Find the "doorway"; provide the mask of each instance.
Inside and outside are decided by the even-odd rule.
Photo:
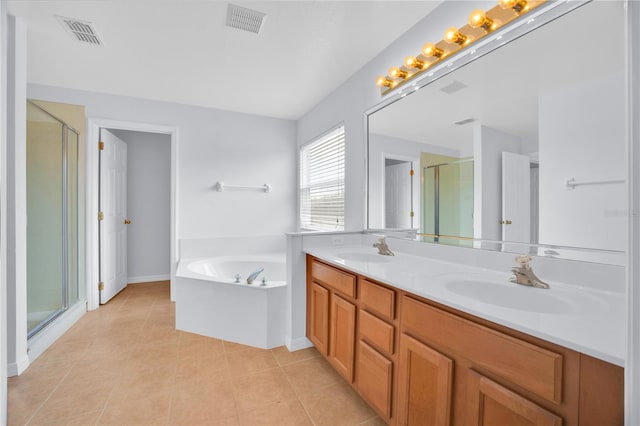
[[[113,133],[118,133],[122,131],[139,132],[164,135],[170,139],[170,203],[169,244],[170,248],[169,263],[169,278],[173,283],[177,261],[177,226],[176,203],[178,198],[177,185],[177,156],[178,130],[174,127],[142,123],[119,121],[94,118],[88,118],[88,137],[91,144],[95,143],[96,149],[89,149],[87,155],[87,162],[89,166],[87,172],[87,203],[86,208],[89,216],[98,219],[93,221],[88,221],[87,238],[87,278],[87,305],[89,310],[97,309],[100,302],[100,289],[99,212],[99,183],[99,155],[100,129],[108,129]],[[173,284],[171,289],[171,300],[173,300]]]
[[[385,229],[402,229],[407,230],[414,229],[418,226],[418,222],[420,215],[420,195],[419,190],[420,186],[419,179],[416,181],[415,171],[418,170],[419,159],[384,153],[383,156],[384,210],[383,222]]]

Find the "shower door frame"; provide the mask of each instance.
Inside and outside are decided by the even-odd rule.
[[[33,328],[31,330],[27,329],[27,341],[42,331],[48,325],[69,309],[70,305],[69,296],[69,273],[68,269],[69,259],[68,255],[69,245],[69,234],[68,185],[68,155],[69,131],[76,133],[76,142],[79,146],[80,140],[80,135],[79,131],[69,125],[48,111],[31,100],[27,100],[28,104],[36,108],[62,125],[62,172],[61,176],[62,186],[62,235],[62,307],[52,313]],[[75,171],[76,175],[76,179],[79,179],[78,166],[79,157],[77,158]],[[76,278],[76,285],[79,285],[79,280]],[[79,188],[76,184],[76,192]],[[79,204],[75,208],[80,209]],[[75,237],[78,238],[77,232]],[[78,222],[75,226],[79,226]]]

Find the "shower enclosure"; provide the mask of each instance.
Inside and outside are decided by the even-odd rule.
[[[423,220],[423,232],[430,235],[434,235],[436,239],[443,237],[454,237],[473,238],[473,212],[474,208],[473,197],[473,159],[465,159],[458,161],[425,167],[423,171],[423,205],[424,209]]]
[[[79,132],[34,103],[28,100],[27,107],[27,321],[28,338],[31,337],[64,312],[79,299],[79,281],[78,166]]]

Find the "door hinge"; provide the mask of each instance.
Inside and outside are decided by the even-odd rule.
[[[100,221],[104,220],[104,213],[100,211],[99,213],[98,211],[98,220]]]
[[[104,142],[100,141],[99,141],[98,145],[98,149],[100,150],[104,150]]]
[[[102,282],[100,282],[99,281],[98,286],[99,291],[100,291],[104,290],[104,283]]]

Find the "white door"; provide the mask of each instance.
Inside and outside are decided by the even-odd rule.
[[[411,182],[412,178],[411,171],[411,162],[398,162],[385,166],[385,228],[391,228],[408,229],[412,228],[412,193]]]
[[[509,152],[502,152],[502,159],[502,238],[504,241],[528,243],[531,241],[530,170],[530,161],[529,157]]]
[[[127,283],[127,255],[126,251],[127,245],[126,219],[127,144],[106,129],[100,129],[101,140],[104,146],[100,153],[100,186],[99,207],[103,217],[100,222],[100,280],[102,284],[100,291],[100,304],[104,304],[123,289]]]

